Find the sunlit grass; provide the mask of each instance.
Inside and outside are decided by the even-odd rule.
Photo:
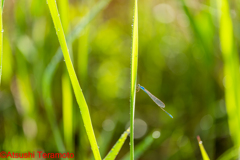
[[[130,159],[133,160],[134,160],[134,123],[135,105],[136,90],[137,82],[137,76],[138,58],[138,0],[135,0],[135,7],[134,14],[133,27],[132,44],[132,48],[131,67],[131,81],[130,100]]]
[[[56,2],[53,0],[48,0],[48,4],[57,34],[62,50],[65,61],[70,78],[73,88],[80,110],[83,120],[86,131],[89,139],[94,156],[96,160],[101,160],[101,158],[97,143],[93,129],[91,120],[87,104],[86,103],[85,99],[79,84],[75,71],[72,64],[67,44],[63,30],[57,8]]]
[[[231,135],[235,145],[240,147],[240,97],[240,88],[239,65],[239,58],[235,44],[234,39],[233,27],[231,18],[230,13],[229,5],[227,0],[221,0],[217,1],[218,5],[218,9],[220,17],[220,27],[219,31],[221,47],[224,63],[225,88],[225,94],[226,106],[228,117],[228,122]]]
[[[127,136],[128,136],[130,132],[130,128],[128,128],[121,136],[119,139],[107,155],[104,159],[105,160],[114,160],[118,154],[124,143],[127,138]]]
[[[73,139],[73,111],[72,94],[72,90],[71,85],[69,80],[69,76],[64,72],[62,76],[62,93],[63,99],[62,97],[63,103],[63,118],[64,136],[64,141],[66,145],[67,150],[69,151],[73,151],[74,146]]]
[[[61,135],[58,127],[56,122],[56,118],[54,113],[51,92],[51,85],[53,80],[54,74],[62,58],[62,54],[60,46],[49,64],[45,70],[42,83],[43,85],[43,98],[45,105],[47,116],[49,120],[54,136],[57,147],[59,151],[63,152],[65,149]],[[82,20],[78,23],[67,37],[67,43],[70,45],[77,39],[80,34],[84,29],[101,11],[109,4],[110,0],[105,0],[97,3]]]
[[[66,146],[66,150],[69,151],[73,151],[74,149],[74,145],[73,140],[74,142],[73,135],[73,111],[72,92],[71,83],[66,69],[64,69],[62,75],[62,101],[63,125],[64,139],[64,143]],[[64,33],[67,34],[69,33],[69,27],[70,23],[69,16],[69,5],[68,0],[63,0],[59,1],[59,12],[61,16],[60,16],[63,27]]]
[[[30,82],[30,78],[29,74],[26,60],[24,58],[23,54],[20,52],[19,51],[16,55],[17,58],[16,63],[18,69],[17,72],[17,78],[16,80],[18,88],[18,93],[20,98],[20,102],[23,107],[23,112],[25,116],[34,116],[32,115],[35,109],[35,105],[33,89],[31,84]]]
[[[239,146],[235,146],[231,148],[224,152],[217,160],[230,160],[235,159],[233,160],[238,159],[239,155]]]
[[[240,38],[238,13],[240,6],[234,2],[225,0],[213,1],[197,1],[191,4],[186,0],[178,2],[161,2],[151,3],[146,0],[142,1],[137,8],[138,1],[132,1],[135,5],[132,39],[131,41],[132,3],[123,3],[114,0],[106,9],[111,0],[88,1],[90,0],[77,1],[59,0],[58,4],[60,17],[56,14],[55,20],[61,18],[63,30],[67,36],[65,41],[63,31],[54,30],[52,20],[47,7],[53,0],[47,6],[46,1],[28,1],[20,0],[15,3],[6,0],[3,13],[1,7],[1,31],[6,30],[0,36],[0,108],[3,140],[1,149],[7,151],[19,151],[32,150],[40,147],[43,151],[74,152],[75,159],[88,160],[93,158],[100,159],[107,155],[106,159],[120,158],[125,160],[166,158],[171,159],[193,159],[199,153],[196,158],[201,159],[200,150],[203,155],[204,159],[220,156],[218,160],[239,159],[240,130],[239,71],[239,61],[238,50]],[[139,109],[135,114],[135,94],[137,77],[137,70],[141,71],[139,75],[141,82],[148,86],[156,94],[161,94],[166,104],[174,108],[176,117],[173,123],[156,112],[144,99],[140,98],[138,103]],[[77,101],[90,110],[95,130],[90,139],[95,148],[98,147],[100,151],[94,150],[95,155],[91,154],[91,147],[84,127],[92,125],[83,123],[73,95],[72,87],[67,68],[74,83]],[[148,131],[155,127],[161,128],[163,136],[159,139],[154,139],[152,133],[148,133],[145,137],[137,140],[134,147],[134,114],[148,123]],[[127,137],[128,131],[117,141],[129,117],[128,98],[129,56],[132,41],[130,109],[131,136],[129,144],[123,144]],[[200,132],[207,147],[206,151],[199,142],[200,151],[196,140],[191,143],[191,137],[195,136],[196,132]],[[114,129],[107,130],[101,122],[111,117],[114,122]],[[138,42],[142,49],[139,50],[141,65],[137,66],[138,56]],[[32,125],[36,125],[35,133],[31,136],[25,133],[33,131]],[[63,54],[56,38],[56,31],[63,50]],[[84,90],[85,101],[80,89]],[[172,22],[163,22],[172,18]],[[226,102],[227,112],[226,114],[224,102]],[[94,132],[99,146],[95,142]],[[216,24],[219,17],[220,25]],[[0,0],[2,6],[5,0]],[[138,26],[138,16],[141,17]],[[95,18],[93,25],[89,24]],[[218,32],[220,31],[220,46]],[[46,136],[51,139],[46,142]],[[116,141],[116,146],[110,149]],[[75,75],[79,76],[79,83]],[[27,41],[22,40],[27,37]]]
[[[0,0],[0,5],[1,3],[0,8],[0,84],[1,86],[2,72],[2,62],[3,60],[2,61],[3,53],[3,26],[2,22],[3,24],[2,20],[2,16],[3,10],[4,0]]]
[[[199,136],[197,138],[200,149],[203,159],[204,160],[210,160],[206,151],[205,150],[201,140]]]

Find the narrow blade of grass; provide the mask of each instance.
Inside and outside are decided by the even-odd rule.
[[[4,69],[4,76],[2,76],[2,83],[8,84],[11,80],[11,78],[13,74],[13,69],[15,65],[15,63],[13,63],[13,55],[11,54],[12,52],[10,45],[9,40],[7,36],[4,36],[3,38],[4,44],[3,49],[3,53],[10,53],[8,54],[3,54],[3,57],[4,61],[2,61],[2,65]]]
[[[60,131],[57,124],[56,117],[55,113],[52,106],[53,106],[52,102],[50,98],[44,100],[47,115],[51,128],[53,132],[54,139],[59,152],[66,152],[65,147],[63,143],[62,137],[61,136]],[[48,91],[47,94],[50,94]],[[45,95],[48,97],[50,96]]]
[[[24,111],[24,114],[30,117],[34,115],[33,114],[35,109],[35,104],[33,88],[31,84],[28,67],[27,64],[26,60],[25,60],[23,55],[21,52],[17,52],[15,55],[16,59],[17,71],[16,81],[18,86],[20,102],[22,107]]]
[[[68,33],[69,29],[70,20],[69,19],[70,15],[69,17],[69,13],[70,7],[69,9],[69,4],[68,0],[62,0],[58,2],[59,12],[61,16],[61,20],[64,32],[67,33]]]
[[[77,100],[83,120],[86,131],[91,145],[94,156],[96,160],[101,160],[101,158],[96,139],[94,133],[90,116],[89,112],[88,107],[81,89],[71,61],[70,56],[62,26],[57,8],[56,1],[54,0],[47,0],[50,11],[54,24],[59,41],[60,44],[62,49],[63,54],[66,64],[75,95]]]
[[[60,47],[59,47],[55,55],[50,62],[45,70],[43,78],[43,94],[44,106],[46,109],[48,118],[54,135],[55,141],[57,145],[59,151],[64,152],[65,150],[59,129],[57,126],[56,119],[53,108],[53,104],[51,98],[51,85],[53,78],[55,72],[58,66],[58,65],[62,58],[62,52]],[[81,22],[78,23],[74,29],[69,35],[67,38],[67,42],[71,45],[73,41],[78,37],[76,36],[72,37],[74,34],[79,35],[80,33],[91,21],[93,19],[108,5],[110,1],[109,0],[105,0],[97,3]]]
[[[150,134],[140,143],[136,146],[134,158],[137,159],[139,159],[150,146],[154,141],[154,138],[152,137],[152,133]],[[128,153],[121,159],[124,160],[129,160],[130,158],[130,154]]]
[[[71,83],[68,75],[66,69],[64,69],[62,76],[62,107],[63,121],[64,141],[66,148],[67,151],[72,151],[74,150],[73,139],[73,117],[72,113],[73,108],[72,95]],[[68,33],[69,29],[69,23],[70,25],[69,18],[69,14],[68,16],[69,10],[69,5],[68,0],[61,0],[58,5],[62,23],[64,32],[67,33]]]
[[[3,31],[2,18],[2,14],[4,1],[2,0],[0,0],[2,5],[0,7],[0,86],[1,84],[2,70],[2,64],[3,50]]]
[[[239,146],[240,144],[240,100],[239,95],[240,97],[239,64],[239,59],[236,47],[234,44],[234,40],[233,27],[231,18],[230,14],[229,5],[227,0],[219,0],[217,1],[218,5],[218,9],[220,16],[220,27],[219,31],[220,37],[221,49],[223,57],[224,63],[225,86],[225,94],[226,106],[228,117],[228,122],[231,135],[235,145]]]
[[[78,42],[78,68],[79,78],[81,81],[81,86],[85,87],[87,83],[87,78],[88,64],[88,60],[89,44],[89,27],[86,27],[79,39]]]
[[[66,146],[67,150],[69,151],[73,151],[73,124],[72,105],[73,107],[72,98],[72,91],[70,82],[69,77],[65,71],[64,72],[62,76],[62,91],[63,109],[63,121],[64,135],[64,139]]]
[[[221,155],[218,159],[219,160],[227,160],[238,159],[238,157],[240,150],[239,152],[239,147],[234,146],[234,147],[231,148],[226,151],[222,154]]]
[[[204,160],[210,160],[207,153],[206,152],[203,145],[201,140],[199,135],[198,137],[197,135],[197,138],[200,149],[203,159]]]
[[[107,155],[104,159],[105,160],[114,160],[118,154],[124,143],[127,138],[127,136],[128,136],[130,132],[130,128],[128,128],[121,136],[114,146]]]
[[[130,100],[130,159],[133,160],[134,160],[134,121],[135,105],[136,87],[137,79],[137,75],[138,57],[138,0],[135,0],[135,9],[134,13],[133,30],[132,50],[131,67],[131,81]]]

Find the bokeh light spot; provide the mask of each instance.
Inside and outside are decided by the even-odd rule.
[[[106,131],[112,131],[115,127],[115,123],[110,119],[106,119],[102,124],[103,129]]]
[[[35,137],[37,133],[37,125],[35,121],[35,120],[28,118],[26,119],[24,119],[23,123],[22,127],[23,125],[23,129],[24,133],[26,136],[27,137],[30,139],[36,138]]]
[[[154,131],[152,134],[152,137],[155,139],[159,138],[161,135],[162,134],[158,131]]]
[[[170,5],[166,4],[159,4],[155,6],[153,10],[155,18],[160,22],[163,23],[169,23],[173,22],[175,18],[175,14],[174,10]]]
[[[148,127],[145,121],[144,121],[140,119],[135,119],[134,122],[134,139],[138,139],[142,137],[146,134]],[[125,128],[127,129],[130,125],[130,122],[128,122]]]

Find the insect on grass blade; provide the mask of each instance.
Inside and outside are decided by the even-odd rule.
[[[142,86],[139,84],[138,85],[138,89],[142,89],[144,92],[148,94],[148,95],[160,108],[172,118],[174,117],[162,108],[165,108],[165,104],[160,100],[152,94],[146,89]]]

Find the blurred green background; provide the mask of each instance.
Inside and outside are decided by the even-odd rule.
[[[230,136],[227,113],[225,103],[225,86],[224,62],[220,47],[219,28],[219,14],[216,0],[139,0],[139,49],[138,82],[166,104],[166,110],[175,117],[172,119],[160,109],[143,91],[137,92],[136,98],[135,121],[135,143],[136,147],[150,136],[149,147],[143,147],[146,151],[142,151],[140,160],[160,159],[165,160],[202,159],[196,138],[199,134],[210,159],[216,159],[235,144],[234,139]],[[90,159],[92,155],[91,149],[85,132],[77,103],[74,96],[63,59],[59,63],[50,86],[51,93],[49,99],[43,93],[44,84],[43,80],[44,72],[56,53],[59,44],[48,7],[46,1],[22,0],[5,0],[3,12],[3,65],[2,82],[0,92],[0,150],[21,152],[42,150],[46,152],[58,152],[58,145],[55,141],[53,132],[48,114],[52,116],[54,122],[59,129],[66,150],[75,154],[75,159]],[[77,37],[69,47],[76,72],[85,97],[89,107],[95,134],[103,158],[129,125],[130,70],[133,12],[133,1],[123,0],[111,0],[81,32],[81,33],[73,35]],[[67,36],[87,14],[96,11],[95,6],[101,1],[91,0],[57,0],[60,16]],[[240,33],[240,9],[240,4],[235,0],[229,2],[231,20],[233,24],[234,48],[239,49]],[[129,151],[129,137],[119,154],[117,159],[123,158]],[[47,100],[52,100],[53,113],[46,104]],[[155,138],[151,140],[152,132],[154,132]]]

